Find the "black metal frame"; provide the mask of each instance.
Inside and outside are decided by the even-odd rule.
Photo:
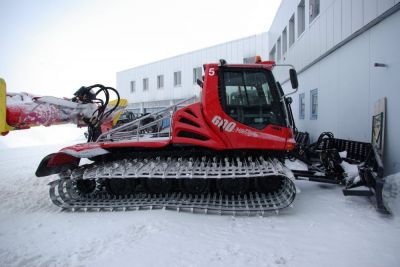
[[[369,143],[334,138],[333,134],[326,132],[321,134],[317,142],[310,145],[308,143],[309,138],[308,133],[298,132],[295,137],[297,144],[296,149],[292,152],[291,157],[296,158],[306,163],[309,167],[309,171],[300,171],[294,170],[293,172],[297,180],[309,180],[307,181],[344,185],[346,186],[342,191],[345,196],[369,196],[373,200],[378,211],[386,214],[390,213],[383,201],[382,195],[382,191],[384,183],[384,170],[382,161],[377,151],[376,147]],[[350,181],[346,181],[344,171],[339,164],[344,160],[352,164],[357,164],[360,178],[359,182]],[[347,151],[347,158],[341,159],[338,152]],[[358,188],[365,187],[362,189]]]

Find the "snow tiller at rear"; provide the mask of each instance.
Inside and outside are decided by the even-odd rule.
[[[297,142],[296,149],[291,152],[291,159],[299,159],[307,164],[307,170],[293,170],[296,179],[324,183],[337,184],[344,185],[343,194],[346,196],[364,196],[371,197],[377,210],[383,213],[390,213],[383,198],[384,178],[384,172],[382,160],[376,145],[369,143],[335,138],[333,134],[329,132],[323,132],[315,143],[309,145],[309,134],[305,132],[297,132],[295,138]]]

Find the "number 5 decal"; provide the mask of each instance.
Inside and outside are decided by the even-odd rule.
[[[209,71],[209,76],[214,76],[215,74],[215,69],[214,68],[210,68]]]

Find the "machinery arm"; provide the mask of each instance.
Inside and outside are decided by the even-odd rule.
[[[72,99],[64,99],[48,96],[35,96],[25,93],[20,93],[16,94],[10,93],[6,93],[6,85],[4,80],[0,78],[0,131],[1,135],[6,135],[10,130],[27,129],[34,126],[47,126],[59,124],[74,123],[80,127],[85,126],[89,126],[89,132],[94,129],[107,130],[112,127],[114,123],[122,112],[121,108],[127,105],[127,100],[120,100],[118,93],[115,89],[99,85],[80,88]],[[110,90],[115,92],[117,96],[117,100],[109,101]],[[105,100],[98,98],[99,93],[104,93]],[[98,136],[93,136],[88,139],[94,139]],[[100,88],[96,92],[92,89]]]

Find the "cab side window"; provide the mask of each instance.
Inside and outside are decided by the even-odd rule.
[[[245,69],[243,70],[224,70],[223,74],[222,85],[220,89],[224,95],[222,102],[222,105],[225,113],[235,120],[250,127],[262,130],[269,124],[279,124],[280,114],[279,110],[273,109],[277,104],[273,97],[268,81],[268,77],[266,72],[258,70]]]

